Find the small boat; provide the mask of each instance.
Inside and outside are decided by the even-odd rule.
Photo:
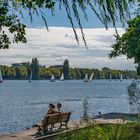
[[[93,76],[93,72],[90,77],[89,81],[92,82]]]
[[[28,82],[31,82],[32,78],[32,71],[31,69],[30,78]]]
[[[86,74],[84,80],[84,82],[89,82],[88,78],[88,74]]]
[[[0,71],[0,83],[4,82],[3,81],[1,70]]]
[[[55,82],[54,74],[52,74],[50,82]]]
[[[60,78],[60,81],[64,81],[64,75],[63,72]]]

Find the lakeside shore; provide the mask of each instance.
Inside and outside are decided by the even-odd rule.
[[[106,113],[108,114],[103,114],[95,116],[94,118],[90,118],[91,123],[92,121],[97,124],[122,124],[128,122],[132,122],[136,121],[139,115],[139,114],[122,113]],[[35,140],[36,138],[35,133],[36,135],[37,129],[38,128],[33,127],[32,128],[18,132],[9,134],[0,135],[0,140]],[[84,124],[81,124],[80,121],[69,121],[68,126],[69,130],[73,130],[74,129],[78,126],[83,127],[85,127]]]

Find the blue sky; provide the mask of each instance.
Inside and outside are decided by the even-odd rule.
[[[67,17],[66,12],[63,6],[61,10],[60,10],[58,5],[56,2],[56,4],[55,8],[54,13],[53,17],[52,14],[50,10],[44,10],[42,11],[46,14],[46,18],[47,20],[48,26],[63,27],[71,27],[71,26]],[[101,22],[93,12],[90,8],[87,9],[88,21],[85,20],[83,12],[80,10],[79,9],[79,13],[81,20],[82,26],[85,28],[104,28],[104,26]],[[44,22],[41,18],[41,16],[37,16],[35,13],[33,16],[33,21],[31,22],[30,23],[29,16],[28,12],[25,11],[24,14],[24,19],[21,18],[23,22],[24,23],[28,26],[26,27],[43,27],[45,26]],[[121,23],[117,23],[118,28],[119,27],[122,27]],[[74,24],[76,25],[77,28],[77,22],[78,21],[74,20]],[[112,27],[111,23],[109,26],[110,27]],[[73,19],[75,19],[74,17]]]

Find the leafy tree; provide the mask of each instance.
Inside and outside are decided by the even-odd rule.
[[[81,74],[78,67],[77,69],[76,67],[75,71],[76,75],[76,79],[81,79]]]
[[[128,27],[126,31],[121,37],[119,36],[116,37],[116,43],[112,46],[113,48],[112,53],[111,51],[110,56],[111,58],[114,57],[121,55],[126,55],[129,59],[133,58],[135,63],[139,64],[138,65],[137,71],[138,70],[139,72],[140,68],[139,70],[140,64],[140,16],[137,16],[137,17],[133,19],[128,22]]]
[[[38,80],[39,78],[39,60],[38,62],[37,58],[33,58],[32,61],[31,65],[32,77],[33,80]]]
[[[8,73],[8,78],[12,79],[13,78],[16,76],[16,72],[14,68],[9,68]]]
[[[26,79],[28,75],[27,70],[28,69],[24,66],[19,68],[21,68],[21,75],[22,73],[21,77],[22,79]]]
[[[105,26],[107,29],[108,25],[108,24],[112,23],[115,28],[116,26],[116,21],[120,20],[122,22],[129,18],[129,3],[132,5],[135,0],[96,0],[92,1],[88,0],[40,0],[0,0],[0,32],[1,36],[0,41],[0,48],[8,48],[10,43],[10,40],[8,34],[4,32],[4,27],[7,27],[10,33],[14,34],[14,38],[13,39],[15,43],[21,42],[25,43],[26,42],[25,33],[25,25],[22,24],[17,15],[20,13],[23,17],[25,10],[29,12],[30,17],[32,22],[34,12],[35,13],[41,16],[45,23],[46,27],[48,27],[46,17],[46,11],[49,10],[54,14],[55,10],[56,3],[58,3],[61,10],[62,6],[65,10],[69,21],[72,27],[75,34],[75,38],[79,44],[78,34],[76,32],[75,27],[74,18],[76,19],[79,27],[80,27],[83,40],[86,46],[86,41],[84,35],[83,29],[82,28],[81,19],[79,15],[79,12],[81,9],[86,20],[88,20],[88,16],[87,12],[90,8],[93,12]]]
[[[39,74],[41,79],[46,79],[47,77],[47,75],[45,75],[46,69],[45,67],[40,67]]]
[[[56,68],[49,68],[52,74],[54,74],[56,78],[60,77],[60,72],[61,74],[60,69]]]
[[[100,71],[97,69],[96,68],[94,74],[95,72],[95,78],[98,79],[100,78]],[[103,77],[101,78],[104,78],[104,75],[102,75]]]
[[[7,28],[9,33],[13,34],[13,37],[12,42],[17,42],[15,43],[21,42],[26,43],[25,32],[25,28],[26,26],[20,22],[20,20],[18,19],[16,14],[12,12],[13,10],[11,9],[12,1],[4,0],[0,0],[0,49],[3,48],[3,49],[8,48],[9,48],[9,45],[11,42],[7,32],[4,31],[5,27]]]
[[[19,79],[20,79],[21,75],[21,72],[19,67],[17,67],[15,68],[16,72],[16,78]]]
[[[81,79],[84,79],[85,77],[85,73],[83,69],[80,69],[81,77]]]
[[[76,77],[75,69],[71,68],[70,67],[70,72],[69,76],[70,74],[70,79],[75,79]]]
[[[67,58],[64,62],[63,67],[64,79],[68,80],[69,78],[69,62]]]
[[[105,79],[109,79],[110,75],[110,68],[104,67],[103,69],[102,67],[103,74],[104,72],[104,77]]]
[[[47,69],[45,72],[46,77],[49,78],[51,77],[52,73],[50,69]]]
[[[27,72],[26,67],[17,67],[15,68],[16,74],[16,79],[23,79],[27,78]]]
[[[30,62],[21,63],[24,64],[22,65],[26,67],[27,73],[28,78],[29,77],[31,72],[31,66]]]

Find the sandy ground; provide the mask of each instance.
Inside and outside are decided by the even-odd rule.
[[[21,131],[22,132],[11,133],[13,134],[2,135],[0,136],[0,140],[35,140],[35,136],[33,136],[37,131],[37,129],[35,128],[30,128],[32,129]]]
[[[106,123],[104,124],[113,123],[111,124],[124,123],[130,121],[134,121],[136,118],[137,114],[120,113],[109,113],[107,114],[103,114],[95,116],[93,117],[95,118],[91,118],[91,121],[93,121],[97,123]],[[0,135],[0,140],[35,140],[35,136],[34,136],[37,131],[37,128],[30,128],[32,129],[22,131],[20,132],[4,135]],[[72,129],[73,129],[78,126],[85,125],[78,122],[80,121],[70,121],[68,125],[69,128]]]

